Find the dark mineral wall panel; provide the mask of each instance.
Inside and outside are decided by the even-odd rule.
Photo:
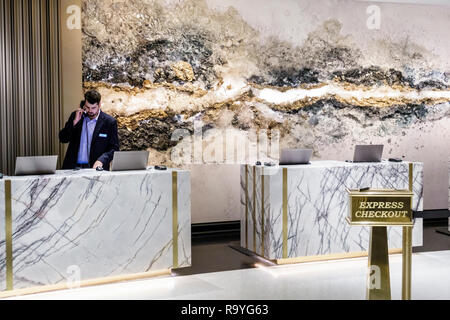
[[[450,105],[450,66],[446,57],[450,51],[448,43],[440,47],[437,38],[420,36],[434,31],[443,35],[442,26],[448,26],[449,7],[379,4],[382,21],[379,30],[371,30],[366,23],[370,17],[367,3],[348,1],[281,1],[276,5],[269,0],[244,2],[207,0],[183,1],[111,1],[83,0],[83,90],[98,89],[103,97],[103,109],[118,119],[122,150],[146,149],[151,151],[151,162],[171,165],[243,163],[259,160],[277,160],[280,148],[312,148],[316,159],[330,159],[344,160],[350,158],[355,144],[383,143],[386,147],[384,157],[396,157],[425,162],[426,178],[425,208],[429,209],[447,202],[445,195],[434,196],[445,180],[433,184],[430,180],[443,174],[450,151],[440,153],[437,169],[426,169],[435,159],[431,154],[437,148],[443,150],[447,145]],[[433,16],[433,22],[421,19],[421,12]],[[415,19],[415,26],[405,23]]]

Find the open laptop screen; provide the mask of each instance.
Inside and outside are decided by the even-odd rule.
[[[58,156],[39,156],[35,157],[17,157],[16,162],[15,175],[18,176],[31,175],[35,175],[54,174],[56,171]]]
[[[115,152],[113,160],[111,167],[111,171],[117,171],[138,170],[146,170],[148,162],[149,155],[149,151],[123,151],[121,152]]]
[[[382,145],[357,145],[355,148],[353,162],[381,162],[382,158],[383,150],[384,146]]]
[[[309,162],[313,152],[313,150],[309,149],[283,149],[281,152],[280,161],[280,165],[288,165],[305,164],[309,164]]]

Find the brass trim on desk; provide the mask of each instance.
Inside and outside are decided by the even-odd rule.
[[[264,220],[265,200],[265,193],[264,168],[262,168],[261,181],[261,228],[261,255],[265,256],[264,255],[265,249],[264,242],[265,238],[264,236],[265,232],[264,227]]]
[[[254,166],[253,169],[253,205],[252,210],[253,228],[253,251],[256,252],[256,166]]]
[[[11,184],[11,180],[5,180],[5,228],[6,262],[6,290],[10,291],[13,290],[13,263],[12,228],[12,199]]]
[[[347,259],[364,257],[368,257],[368,251],[363,251],[361,252],[355,252],[335,254],[321,255],[290,258],[285,258],[281,259],[269,260],[279,265],[294,264],[301,263],[314,262],[327,261]],[[388,254],[402,254],[402,249],[390,249]]]
[[[173,173],[172,171],[172,211],[173,217],[172,222],[173,250],[173,268],[178,268],[179,264],[178,263],[178,174],[175,170]]]
[[[413,192],[414,191],[413,188],[413,163],[409,163],[409,191]]]
[[[165,270],[160,270],[142,273],[139,273],[127,275],[114,276],[88,280],[80,281],[79,286],[80,288],[101,285],[110,284],[119,282],[136,280],[168,275],[171,275],[171,269],[163,269]],[[20,289],[9,291],[0,292],[0,299],[34,294],[65,290],[71,289],[70,283],[66,282],[60,284],[50,285]]]
[[[248,165],[246,165],[245,168],[245,211],[245,248],[248,249],[248,206],[249,195],[248,192],[248,175],[249,171],[248,169]]]
[[[283,168],[283,259],[286,259],[288,256],[288,173],[287,168]]]

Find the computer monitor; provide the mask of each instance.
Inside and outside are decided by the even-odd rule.
[[[309,162],[313,152],[313,150],[309,149],[283,149],[281,152],[280,161],[280,165],[293,165],[308,164],[311,162]]]
[[[149,155],[149,151],[122,151],[120,152],[114,152],[114,155],[111,167],[111,171],[117,171],[138,170],[146,170],[148,162]]]
[[[384,146],[382,145],[357,145],[355,148],[353,162],[381,162],[382,158],[383,150]]]
[[[17,157],[16,162],[15,175],[17,176],[34,175],[55,174],[58,158],[58,156],[37,156],[35,157]]]

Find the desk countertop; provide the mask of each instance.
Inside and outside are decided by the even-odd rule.
[[[255,167],[274,168],[281,168],[296,169],[313,168],[336,167],[344,167],[367,166],[372,166],[393,165],[397,165],[414,163],[415,164],[421,164],[418,162],[412,162],[408,161],[398,162],[391,162],[387,161],[377,162],[356,162],[358,163],[341,161],[331,160],[324,160],[322,161],[311,161],[310,164],[294,165],[277,165],[272,167],[264,166],[257,166]],[[254,164],[250,166],[255,166]]]
[[[181,172],[185,173],[190,171],[169,168],[166,170],[156,170],[152,167],[150,167],[146,170],[120,171],[97,171],[93,169],[71,170],[58,170],[55,174],[43,175],[16,176],[4,176],[2,180],[13,180],[18,181],[23,180],[46,179],[50,179],[55,178],[55,179],[71,177],[71,178],[86,177],[109,176],[118,176],[125,175],[129,176],[133,175],[152,174],[165,174],[175,172],[181,173]]]

